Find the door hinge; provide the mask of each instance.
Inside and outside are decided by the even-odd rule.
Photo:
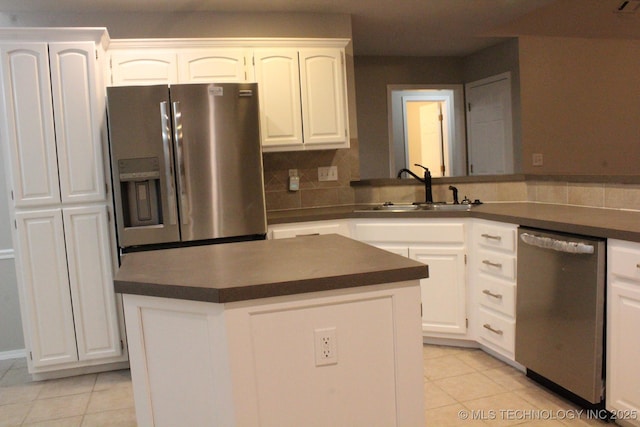
[[[468,328],[469,324],[468,325],[469,321],[468,323],[468,318],[466,318],[465,321],[465,327]]]
[[[470,172],[472,175],[474,171],[473,168],[473,164],[470,164],[469,168],[470,166]]]
[[[124,344],[123,340],[120,340],[121,348],[121,350],[124,350]]]
[[[32,353],[30,350],[29,354],[30,360],[33,360]]]
[[[467,265],[467,254],[464,254],[464,264]]]
[[[99,59],[99,55],[97,49],[95,52],[95,57],[97,61]]]
[[[468,103],[468,112],[472,111],[471,110],[471,105],[472,104]]]
[[[14,228],[17,229],[17,220],[14,219]]]
[[[443,115],[441,114],[438,115],[438,119],[441,123],[443,120]]]
[[[420,307],[420,315],[422,319],[423,316],[423,306],[421,302]]]
[[[107,219],[107,223],[108,221],[110,224],[111,220],[111,215],[109,211],[107,209],[106,215]]]
[[[14,198],[14,192],[12,189],[10,192],[11,199],[12,201],[16,200]]]

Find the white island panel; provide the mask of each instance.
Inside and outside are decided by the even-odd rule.
[[[130,341],[131,366],[138,422],[142,426],[188,425],[253,426],[323,426],[332,425],[367,426],[424,426],[424,414],[419,281],[406,282],[275,297],[222,304],[124,294],[125,313]],[[316,360],[316,330],[335,328],[336,363],[317,365]]]

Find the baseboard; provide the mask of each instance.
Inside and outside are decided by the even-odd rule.
[[[20,350],[0,351],[0,360],[14,359],[17,358],[26,358],[26,349],[18,349]]]

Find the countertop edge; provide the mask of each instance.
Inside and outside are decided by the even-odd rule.
[[[225,303],[282,296],[360,287],[374,285],[409,281],[422,279],[428,277],[428,265],[404,267],[379,271],[331,276],[301,280],[220,289],[216,288],[203,288],[175,285],[134,282],[121,280],[114,280],[114,289],[118,293],[217,303]]]
[[[398,213],[353,211],[364,205],[345,205],[336,207],[314,208],[286,211],[273,211],[268,213],[268,224],[273,225],[313,221],[349,219],[385,219],[466,218],[472,218],[497,221],[530,227],[597,237],[625,240],[635,242],[640,242],[640,212],[604,208],[554,204],[535,202],[498,202],[484,204],[467,211],[453,211],[449,212],[433,211],[413,211]],[[524,214],[513,214],[514,206],[521,208],[544,209],[548,211],[567,212],[582,212],[595,217],[603,214],[632,219],[626,222],[638,223],[637,227],[627,227],[610,222],[609,225],[596,224],[595,221],[572,222],[559,216],[555,219],[552,215]]]

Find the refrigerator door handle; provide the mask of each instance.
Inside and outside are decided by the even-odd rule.
[[[172,102],[174,133],[174,138],[176,149],[176,158],[177,168],[178,188],[180,195],[181,211],[182,224],[189,224],[187,211],[189,208],[189,199],[187,190],[185,187],[186,179],[183,152],[183,138],[182,119],[179,101]]]
[[[174,172],[171,157],[171,134],[169,123],[169,115],[167,101],[160,102],[161,123],[162,129],[163,149],[165,165],[168,211],[168,223],[174,226],[177,222],[176,202],[175,191]]]

